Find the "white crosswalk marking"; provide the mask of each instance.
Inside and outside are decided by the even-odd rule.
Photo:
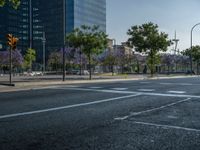
[[[90,87],[88,88],[95,89],[101,89],[103,87]]]
[[[168,93],[181,94],[187,93],[184,91],[168,91]]]
[[[121,91],[129,89],[127,88],[111,88],[114,90],[118,90]]]

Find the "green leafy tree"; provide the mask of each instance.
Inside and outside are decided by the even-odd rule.
[[[184,50],[182,53],[187,56],[191,56],[194,62],[196,62],[197,66],[197,74],[199,74],[199,70],[200,58],[200,46],[198,45],[196,46],[194,46],[191,48]]]
[[[90,27],[91,26],[82,25],[81,27],[76,29],[71,33],[68,35],[66,40],[70,46],[77,48],[75,47],[77,47],[81,48],[82,52],[86,55],[89,63],[90,80],[92,79],[91,72],[92,55],[99,54],[106,48],[107,44],[107,36],[104,32],[100,31],[98,26],[94,26]]]
[[[17,9],[18,8],[20,4],[20,0],[0,0],[0,7],[2,7],[6,4],[4,3],[8,3],[12,5],[13,7],[13,8]]]
[[[158,25],[154,24],[150,22],[150,23],[143,24],[140,26],[132,26],[131,29],[129,29],[127,33],[130,38],[129,38],[127,43],[132,47],[138,52],[144,53],[148,55],[147,62],[149,68],[151,73],[151,75],[152,77],[155,71],[155,67],[160,61],[160,59],[159,52],[163,51],[163,52],[167,51],[168,46],[172,45],[170,40],[168,40],[168,36],[167,34],[163,32],[159,32],[158,27]]]
[[[33,49],[29,48],[26,53],[24,57],[24,67],[28,69],[32,70],[32,64],[36,59],[36,51]]]

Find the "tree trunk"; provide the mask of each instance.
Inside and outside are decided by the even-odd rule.
[[[80,76],[82,76],[82,52],[80,52]]]
[[[89,80],[92,80],[92,76],[91,65],[91,54],[89,54]]]
[[[114,65],[110,66],[112,67],[112,76],[114,76]]]
[[[151,56],[150,60],[151,58],[150,62],[151,64],[150,65],[151,77],[153,77],[154,73],[154,67],[153,54],[151,54],[150,58]]]

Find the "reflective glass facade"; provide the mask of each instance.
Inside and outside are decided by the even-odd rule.
[[[10,33],[19,38],[18,49],[19,49],[24,53],[27,48],[29,45],[29,39],[30,35],[29,28],[29,2],[26,0],[21,0],[21,4],[18,10],[14,10],[11,6],[7,5],[3,6],[5,7],[0,7],[0,43],[2,44],[3,48],[2,48],[3,50],[7,49],[6,40],[6,36],[9,32]]]
[[[82,25],[87,25],[91,26],[94,25],[98,25],[102,31],[106,32],[106,0],[74,0],[74,27],[79,27]]]
[[[2,42],[4,50],[6,47],[6,39],[5,37],[8,32],[16,36],[20,39],[18,46],[24,53],[30,45],[36,50],[37,56],[37,61],[42,63],[42,42],[43,32],[45,32],[46,38],[46,44],[47,56],[50,51],[54,51],[59,49],[63,46],[64,40],[64,35],[72,31],[73,29],[82,25],[87,25],[91,26],[94,25],[98,25],[102,31],[106,32],[106,0],[49,0],[51,1],[43,0],[32,0],[32,4],[30,0],[21,0],[21,7],[17,10],[12,9],[10,6],[6,6],[0,9],[0,45]],[[64,26],[64,22],[63,15],[65,11],[65,17],[66,30],[64,34]]]

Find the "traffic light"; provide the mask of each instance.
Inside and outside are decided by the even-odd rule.
[[[12,50],[15,50],[17,46],[17,41],[18,43],[19,39],[15,37],[11,34],[7,34],[7,45],[11,47]]]
[[[12,49],[15,50],[17,46],[17,43],[19,39],[15,37],[13,37],[12,42]]]
[[[12,47],[12,45],[13,35],[11,34],[7,34],[7,45],[11,47]]]

